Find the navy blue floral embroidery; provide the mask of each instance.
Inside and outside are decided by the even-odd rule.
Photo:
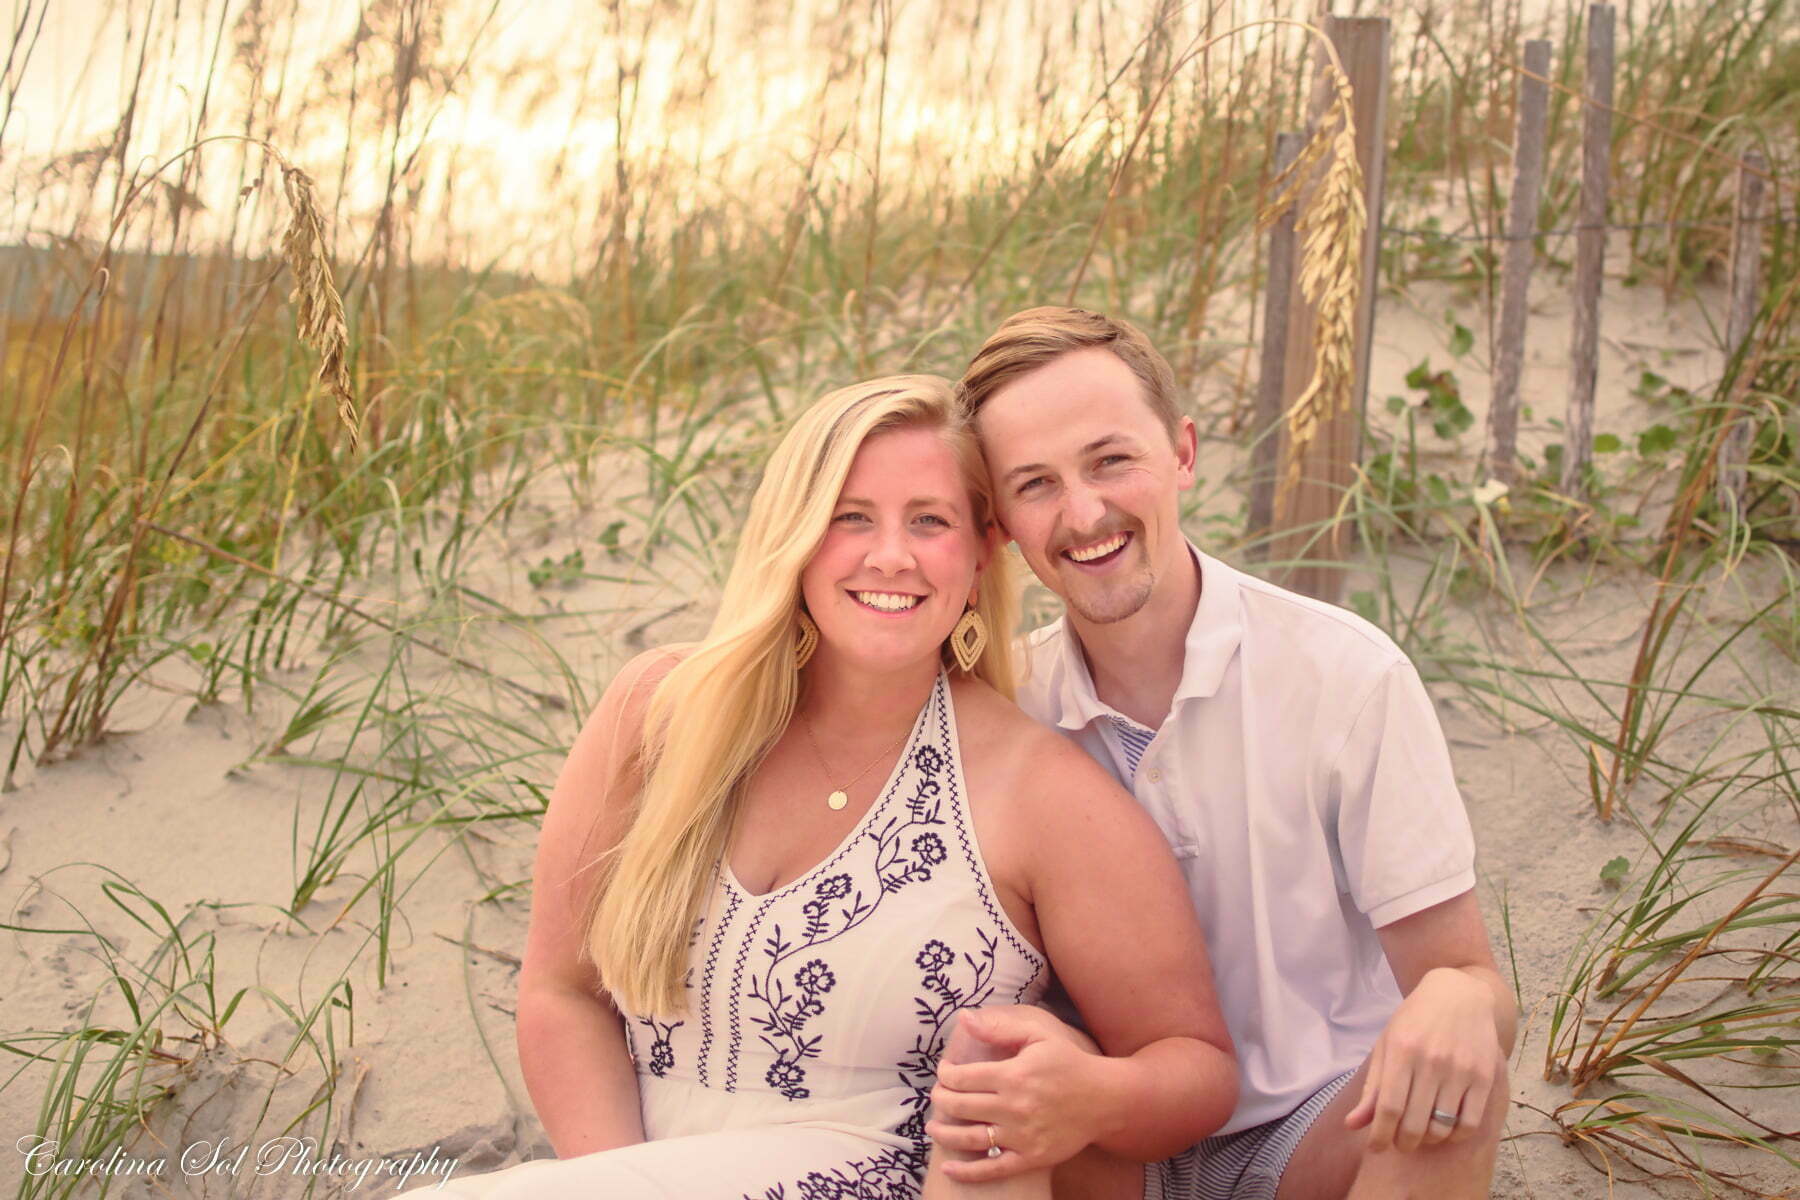
[[[765,1080],[771,1088],[779,1091],[789,1099],[803,1099],[809,1096],[809,1091],[800,1085],[805,1079],[805,1069],[781,1056],[765,1071]]]
[[[752,979],[748,997],[763,1004],[765,1011],[751,1019],[763,1032],[760,1039],[778,1055],[764,1075],[766,1084],[790,1100],[807,1099],[811,1093],[804,1085],[805,1069],[800,1062],[818,1055],[821,1037],[805,1035],[806,1022],[825,1011],[821,998],[836,986],[836,975],[821,958],[808,961],[793,974],[790,986],[771,973],[760,980]],[[788,956],[788,945],[783,939],[779,925],[769,940],[768,955],[777,962]]]
[[[924,833],[913,839],[910,847],[917,856],[929,866],[935,866],[944,862],[947,855],[943,842],[936,833]]]
[[[658,1078],[663,1078],[674,1065],[674,1054],[670,1039],[674,1029],[681,1027],[685,1022],[680,1020],[666,1025],[648,1017],[640,1017],[639,1023],[649,1028],[654,1036],[648,1066],[649,1071]]]
[[[948,758],[934,747],[922,744],[913,751],[912,762],[918,773],[903,815],[884,815],[885,799],[867,817],[868,825],[843,853],[867,839],[875,843],[875,869],[880,891],[870,899],[850,872],[827,874],[813,885],[813,895],[802,906],[805,924],[793,937],[776,924],[761,946],[765,963],[760,975],[752,975],[746,989],[732,992],[734,1010],[740,995],[756,1007],[750,1018],[762,1041],[776,1056],[764,1074],[764,1083],[791,1101],[809,1098],[805,1063],[821,1054],[821,1036],[806,1033],[807,1022],[824,1011],[823,999],[837,980],[817,951],[868,920],[884,898],[909,885],[931,879],[931,869],[949,857],[943,837],[931,827],[949,829],[941,810],[943,787],[934,776],[948,768]],[[727,1073],[726,1090],[735,1090],[735,1040]],[[788,975],[788,962],[806,952],[816,952],[799,969]]]
[[[821,994],[829,992],[835,984],[835,975],[822,960],[815,959],[807,963],[795,976],[795,985],[807,991]]]
[[[893,1131],[911,1143],[910,1149],[890,1149],[827,1171],[813,1171],[794,1183],[799,1200],[918,1200],[930,1150],[924,1127],[939,1061],[947,1039],[946,1027],[958,1009],[982,1006],[992,998],[999,938],[977,929],[982,948],[977,954],[962,954],[962,968],[955,967],[958,955],[937,938],[927,941],[914,958],[921,972],[922,993],[914,997],[922,1032],[915,1037],[913,1047],[897,1066],[900,1080],[914,1092],[907,1102],[908,1117]],[[785,1185],[775,1184],[758,1197],[745,1193],[742,1200],[787,1200]],[[965,980],[952,979],[952,969]],[[783,1064],[769,1068],[771,1076]]]
[[[763,1058],[763,1084],[791,1100],[808,1097],[807,1068],[826,1059],[813,1026],[835,997],[870,985],[854,977],[848,957],[835,957],[829,945],[871,918],[888,896],[967,864],[986,920],[931,929],[940,936],[913,944],[915,1036],[909,1049],[895,1051],[894,1070],[908,1097],[895,1111],[889,1133],[901,1142],[853,1160],[814,1162],[814,1169],[743,1194],[743,1200],[919,1200],[929,1149],[924,1127],[939,1061],[957,1010],[1023,999],[1043,972],[1042,957],[1020,941],[995,903],[974,846],[953,757],[948,699],[941,684],[920,727],[935,744],[914,745],[899,787],[881,798],[845,850],[784,891],[787,908],[760,897],[742,931],[731,981],[731,1048],[725,1090],[732,1090],[740,1036],[736,1016],[741,1000],[750,1004],[746,1017],[774,1059]],[[1016,951],[1029,978],[1016,990],[998,988],[1001,943]],[[812,1085],[824,1092],[823,1074]],[[905,954],[905,942],[888,953]]]
[[[901,1081],[914,1091],[908,1102],[910,1116],[895,1132],[911,1140],[922,1160],[928,1149],[924,1126],[930,1102],[930,1092],[936,1081],[937,1066],[947,1040],[946,1027],[957,1010],[983,1006],[991,1000],[997,965],[998,939],[979,927],[976,931],[982,949],[975,955],[964,953],[961,958],[967,969],[966,985],[958,986],[949,973],[958,956],[944,942],[931,938],[915,957],[925,994],[915,996],[915,1010],[925,1031],[918,1035],[909,1054],[898,1065]]]
[[[954,955],[945,944],[934,939],[927,942],[915,959],[915,963],[920,969],[929,973],[939,971],[954,959]]]
[[[853,1160],[831,1170],[810,1172],[794,1184],[799,1200],[918,1200],[925,1163],[914,1150],[888,1149],[866,1159]],[[757,1197],[745,1194],[742,1200],[787,1200],[786,1185],[776,1184]]]

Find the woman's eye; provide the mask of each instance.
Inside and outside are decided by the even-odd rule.
[[[1028,480],[1019,486],[1017,490],[1017,494],[1024,494],[1039,487],[1041,485],[1047,482],[1045,477],[1035,477]]]
[[[838,514],[833,520],[838,523],[857,523],[867,521],[866,515],[860,512],[852,511]]]
[[[950,522],[944,518],[935,514],[921,514],[918,519],[923,522],[946,528],[950,528]]]

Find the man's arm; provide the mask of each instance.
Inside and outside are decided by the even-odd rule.
[[[1377,1151],[1393,1147],[1403,1151],[1461,1138],[1481,1125],[1488,1098],[1514,1044],[1517,1019],[1516,1001],[1497,970],[1475,895],[1472,890],[1376,930],[1404,999],[1373,1048],[1362,1096],[1345,1120],[1347,1128],[1369,1127],[1368,1147]],[[1432,1119],[1433,1109],[1458,1116],[1454,1127]]]
[[[1402,993],[1409,996],[1433,970],[1456,970],[1485,985],[1494,1003],[1494,1025],[1503,1053],[1510,1054],[1516,1038],[1517,1009],[1515,998],[1499,972],[1475,894],[1471,891],[1376,930]]]
[[[1371,1052],[1361,1098],[1345,1119],[1351,1130],[1368,1126],[1368,1148],[1405,1150],[1465,1136],[1476,1127],[1496,1079],[1502,1078],[1516,1023],[1515,999],[1499,978],[1474,892],[1473,841],[1434,704],[1409,661],[1396,659],[1363,697],[1324,784],[1352,899],[1371,919],[1403,999]],[[1459,1115],[1456,1124],[1430,1121],[1433,1110]]]

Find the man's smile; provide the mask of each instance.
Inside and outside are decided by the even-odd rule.
[[[1126,531],[1110,535],[1098,541],[1067,549],[1061,552],[1065,559],[1083,566],[1097,566],[1107,564],[1118,558],[1131,540],[1132,535]]]

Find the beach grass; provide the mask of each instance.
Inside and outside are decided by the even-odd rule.
[[[1310,103],[1305,32],[1264,27],[1183,58],[1220,31],[1299,7],[1084,6],[1071,29],[1044,16],[1022,26],[1037,63],[1010,146],[900,120],[928,99],[887,11],[809,21],[822,66],[766,155],[719,158],[678,148],[679,114],[720,122],[703,32],[656,7],[613,6],[567,121],[610,124],[612,152],[597,175],[572,136],[546,171],[567,218],[519,253],[517,233],[488,237],[431,125],[499,49],[493,9],[435,16],[401,3],[374,7],[365,26],[298,78],[294,23],[253,4],[193,86],[243,109],[197,113],[151,161],[134,120],[173,85],[140,55],[109,136],[8,165],[35,173],[9,200],[24,259],[0,330],[0,787],[12,793],[117,732],[121,707],[148,693],[252,713],[269,731],[241,768],[305,775],[283,831],[292,875],[254,898],[287,939],[354,931],[356,946],[287,994],[213,954],[210,907],[168,907],[104,864],[57,919],[6,918],[15,938],[78,940],[105,970],[70,1028],[9,1028],[0,1046],[20,1061],[0,1087],[39,1096],[37,1132],[89,1157],[141,1142],[194,1096],[199,1063],[260,1069],[224,1032],[243,1004],[265,1005],[286,1031],[261,1078],[272,1128],[329,1134],[354,1106],[355,981],[385,985],[410,895],[446,855],[475,869],[489,903],[520,895],[524,880],[495,874],[483,836],[530,839],[564,749],[621,657],[711,608],[760,462],[791,417],[827,388],[874,373],[958,370],[987,329],[1014,309],[1064,299],[1128,316],[1170,354],[1220,473],[1194,500],[1189,528],[1231,556],[1267,551],[1244,527],[1265,211],[1278,190],[1267,148]],[[1317,543],[1348,522],[1357,550],[1347,604],[1395,636],[1434,685],[1497,730],[1544,738],[1592,820],[1628,824],[1644,847],[1566,958],[1540,1041],[1543,1071],[1569,1092],[1552,1119],[1604,1164],[1731,1186],[1710,1164],[1713,1141],[1793,1161],[1766,1112],[1793,1113],[1796,832],[1769,814],[1800,814],[1800,700],[1780,689],[1800,663],[1800,338],[1795,193],[1800,67],[1789,3],[1662,2],[1629,9],[1621,34],[1613,208],[1619,279],[1705,313],[1718,367],[1700,387],[1673,386],[1646,351],[1637,426],[1608,428],[1584,497],[1560,493],[1556,418],[1505,496],[1480,492],[1465,421],[1493,319],[1517,46],[1540,32],[1557,39],[1545,229],[1574,224],[1581,10],[1528,19],[1521,4],[1416,6],[1396,16],[1381,286],[1387,298],[1454,295],[1448,356],[1421,362],[1395,403],[1371,395],[1362,468]],[[1749,344],[1727,354],[1722,306],[1737,155],[1755,146],[1773,163],[1761,306]],[[1596,665],[1566,646],[1567,608],[1588,592],[1637,604],[1631,652]],[[1741,507],[1720,507],[1712,487],[1724,428],[1751,421],[1749,484]],[[118,13],[138,44],[176,37],[193,17],[128,2]],[[36,43],[19,36],[0,101],[0,147]],[[643,63],[671,45],[694,73],[651,95]],[[983,37],[974,5],[944,7],[936,39]],[[1542,238],[1540,271],[1560,272],[1572,245],[1564,231]],[[545,88],[567,71],[511,67],[515,89]],[[569,631],[597,628],[609,641],[578,656]],[[128,953],[108,920],[143,929]]]

